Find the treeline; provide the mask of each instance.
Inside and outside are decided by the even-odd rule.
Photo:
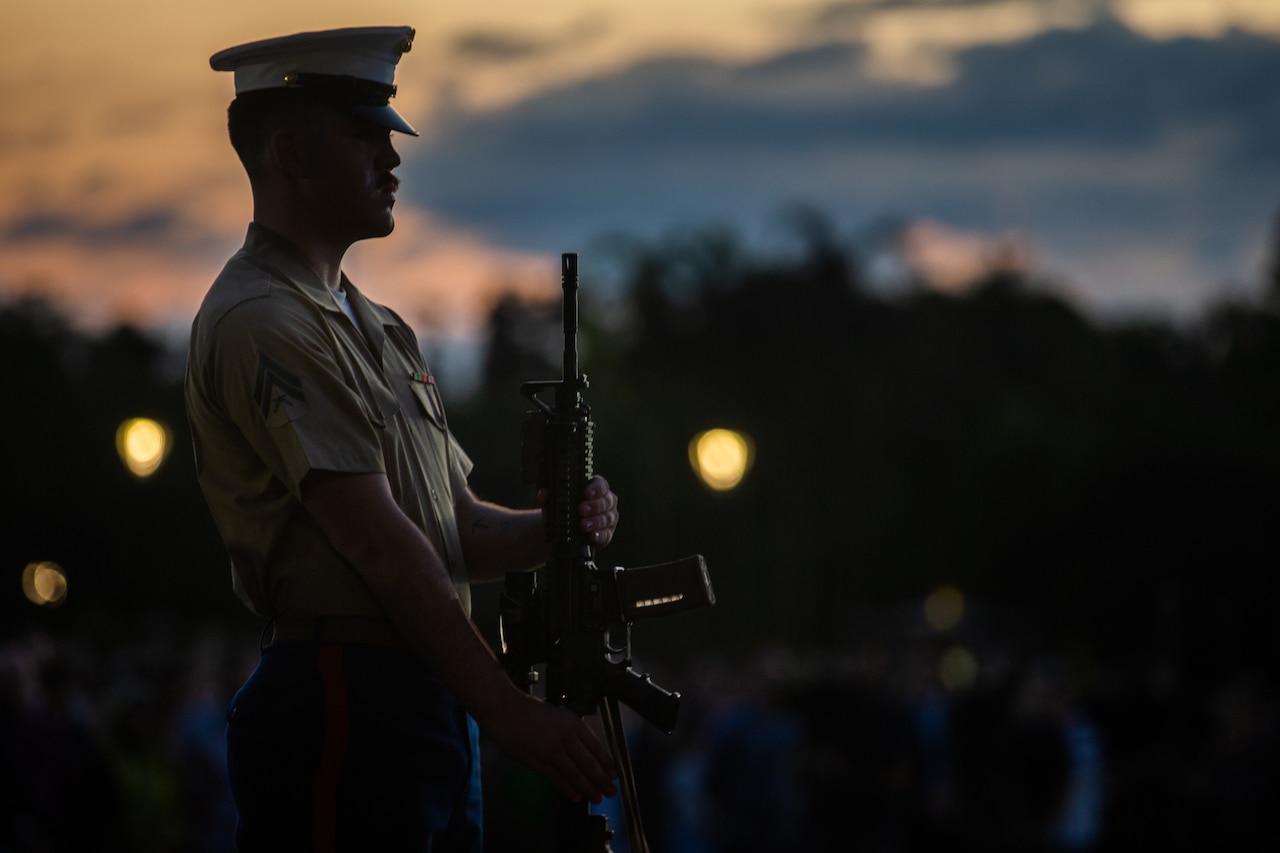
[[[605,294],[584,281],[580,346],[598,431],[596,464],[623,497],[624,521],[604,561],[637,566],[700,551],[707,557],[721,602],[715,610],[638,628],[637,645],[676,661],[691,647],[744,652],[777,643],[800,648],[836,648],[882,632],[915,630],[914,603],[943,583],[966,593],[973,635],[1030,648],[1076,643],[1098,657],[1168,658],[1191,670],[1275,660],[1267,577],[1276,561],[1271,527],[1280,505],[1280,283],[1273,275],[1257,302],[1221,304],[1192,326],[1098,324],[1025,277],[1001,274],[958,297],[920,289],[885,297],[866,287],[857,258],[816,227],[802,252],[787,259],[758,257],[725,233],[693,234],[627,248],[621,285]],[[0,563],[10,580],[0,599],[2,623],[125,632],[136,628],[138,613],[187,620],[245,620],[230,591],[228,564],[195,483],[175,356],[133,329],[86,338],[42,303],[26,301],[0,308],[0,355],[7,369]],[[559,308],[507,301],[494,308],[481,389],[451,405],[452,426],[477,463],[472,485],[486,498],[528,505],[528,488],[518,482],[522,381],[559,378]],[[752,436],[756,464],[740,487],[722,495],[701,487],[687,461],[689,439],[710,427],[731,427]],[[165,468],[144,482],[130,476],[116,457],[113,433],[123,418],[155,416],[173,428],[176,446]],[[66,605],[53,613],[36,610],[18,592],[23,565],[51,559],[66,567],[72,588]],[[495,591],[477,594],[477,618],[488,625]]]
[[[1073,644],[1095,658],[1143,657],[1204,671],[1273,659],[1278,646],[1268,625],[1276,602],[1263,590],[1276,551],[1271,527],[1280,507],[1280,284],[1273,275],[1257,303],[1221,303],[1191,328],[1152,322],[1106,325],[1090,321],[1037,282],[1017,275],[997,275],[962,296],[944,296],[919,288],[889,298],[870,291],[853,256],[822,227],[813,227],[804,252],[783,261],[754,257],[728,233],[712,232],[629,246],[621,295],[602,303],[584,289],[583,365],[598,426],[596,463],[624,496],[624,523],[605,560],[638,566],[697,551],[706,554],[721,601],[715,612],[674,617],[679,624],[639,628],[644,646],[679,660],[690,648],[843,647],[880,635],[924,632],[918,602],[941,584],[954,584],[968,596],[970,640],[1034,650]],[[528,307],[509,302],[497,308],[481,395],[455,415],[455,429],[482,447],[476,487],[512,500],[521,400],[514,390],[524,378],[559,378],[558,303],[541,314],[541,336]],[[737,491],[716,495],[698,485],[685,455],[689,439],[711,426],[749,433],[757,450],[754,468]]]
[[[195,481],[194,464],[182,397],[181,364],[185,356],[167,351],[158,341],[133,328],[121,327],[103,336],[86,336],[43,300],[25,299],[0,307],[0,363],[5,364],[5,403],[0,432],[5,461],[0,486],[4,509],[0,517],[0,563],[5,578],[0,596],[0,632],[16,634],[35,628],[55,631],[82,631],[103,640],[125,638],[141,627],[140,621],[240,618],[229,586],[230,567]],[[139,416],[151,417],[170,427],[173,448],[165,464],[150,478],[138,479],[128,472],[117,451],[116,432],[122,421]],[[20,579],[25,565],[50,560],[66,570],[68,585],[66,603],[53,610],[35,608],[23,595]]]

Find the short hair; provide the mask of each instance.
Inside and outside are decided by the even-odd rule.
[[[290,89],[265,89],[240,94],[230,102],[227,111],[227,127],[230,141],[252,182],[260,176],[268,143],[274,133],[282,129],[310,130],[317,127],[320,118],[327,108],[323,102],[303,91]]]

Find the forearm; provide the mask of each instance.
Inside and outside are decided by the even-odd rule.
[[[445,563],[425,535],[395,504],[385,477],[378,475],[338,475],[315,471],[303,482],[303,503],[340,554],[351,563],[412,649],[437,673],[478,721],[492,716],[496,707],[519,698],[519,691],[514,688],[464,610]]]
[[[354,566],[413,650],[433,669],[501,750],[518,762],[548,778],[562,794],[571,798],[588,797],[595,802],[614,793],[614,766],[607,750],[574,713],[545,703],[515,687],[461,605],[449,571],[430,541],[395,503],[386,477],[379,474],[343,474],[313,471],[302,484],[303,503],[338,552]],[[508,536],[523,543],[532,556],[537,525],[529,522],[540,515],[535,511],[507,518]],[[481,516],[470,514],[470,524]],[[510,537],[505,547],[515,547]]]
[[[519,692],[511,683],[494,654],[464,610],[444,564],[427,539],[411,524],[378,542],[376,546],[356,558],[360,572],[372,592],[410,646],[452,690],[469,713],[485,728],[508,711],[510,704],[520,700]]]
[[[531,570],[544,563],[550,554],[547,533],[541,510],[514,510],[478,499],[470,489],[465,489],[458,498],[455,508],[460,536],[471,582],[483,582],[501,579],[506,573]],[[617,509],[618,499],[602,476],[591,477],[584,490],[583,500],[578,507],[580,529],[588,542],[597,548],[606,547],[611,541],[619,519]]]
[[[459,531],[470,580],[474,583],[500,580],[506,573],[528,571],[544,563],[549,555],[544,522],[541,510],[515,510],[478,499],[470,491],[459,500],[456,508]]]
[[[375,594],[410,643],[444,681],[490,739],[509,757],[547,778],[566,797],[575,800],[585,797],[596,803],[616,793],[616,772],[609,752],[577,715],[545,703],[515,687],[462,608],[443,564],[429,542],[410,524],[410,530],[397,532],[363,554],[363,569]]]

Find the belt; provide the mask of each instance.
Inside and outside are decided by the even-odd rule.
[[[306,641],[321,643],[346,643],[367,644],[400,648],[407,648],[407,644],[401,634],[391,623],[377,617],[337,616],[323,616],[310,619],[293,620],[289,619],[273,619],[269,625],[271,633],[268,645],[274,645],[281,642]]]

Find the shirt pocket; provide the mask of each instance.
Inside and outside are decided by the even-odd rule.
[[[372,423],[381,428],[386,428],[388,424],[401,409],[401,403],[394,392],[380,381],[371,381],[362,378],[360,385],[360,400],[367,417]]]
[[[412,379],[409,384],[411,391],[420,409],[432,423],[442,431],[448,430],[443,404],[435,385],[417,381]]]

